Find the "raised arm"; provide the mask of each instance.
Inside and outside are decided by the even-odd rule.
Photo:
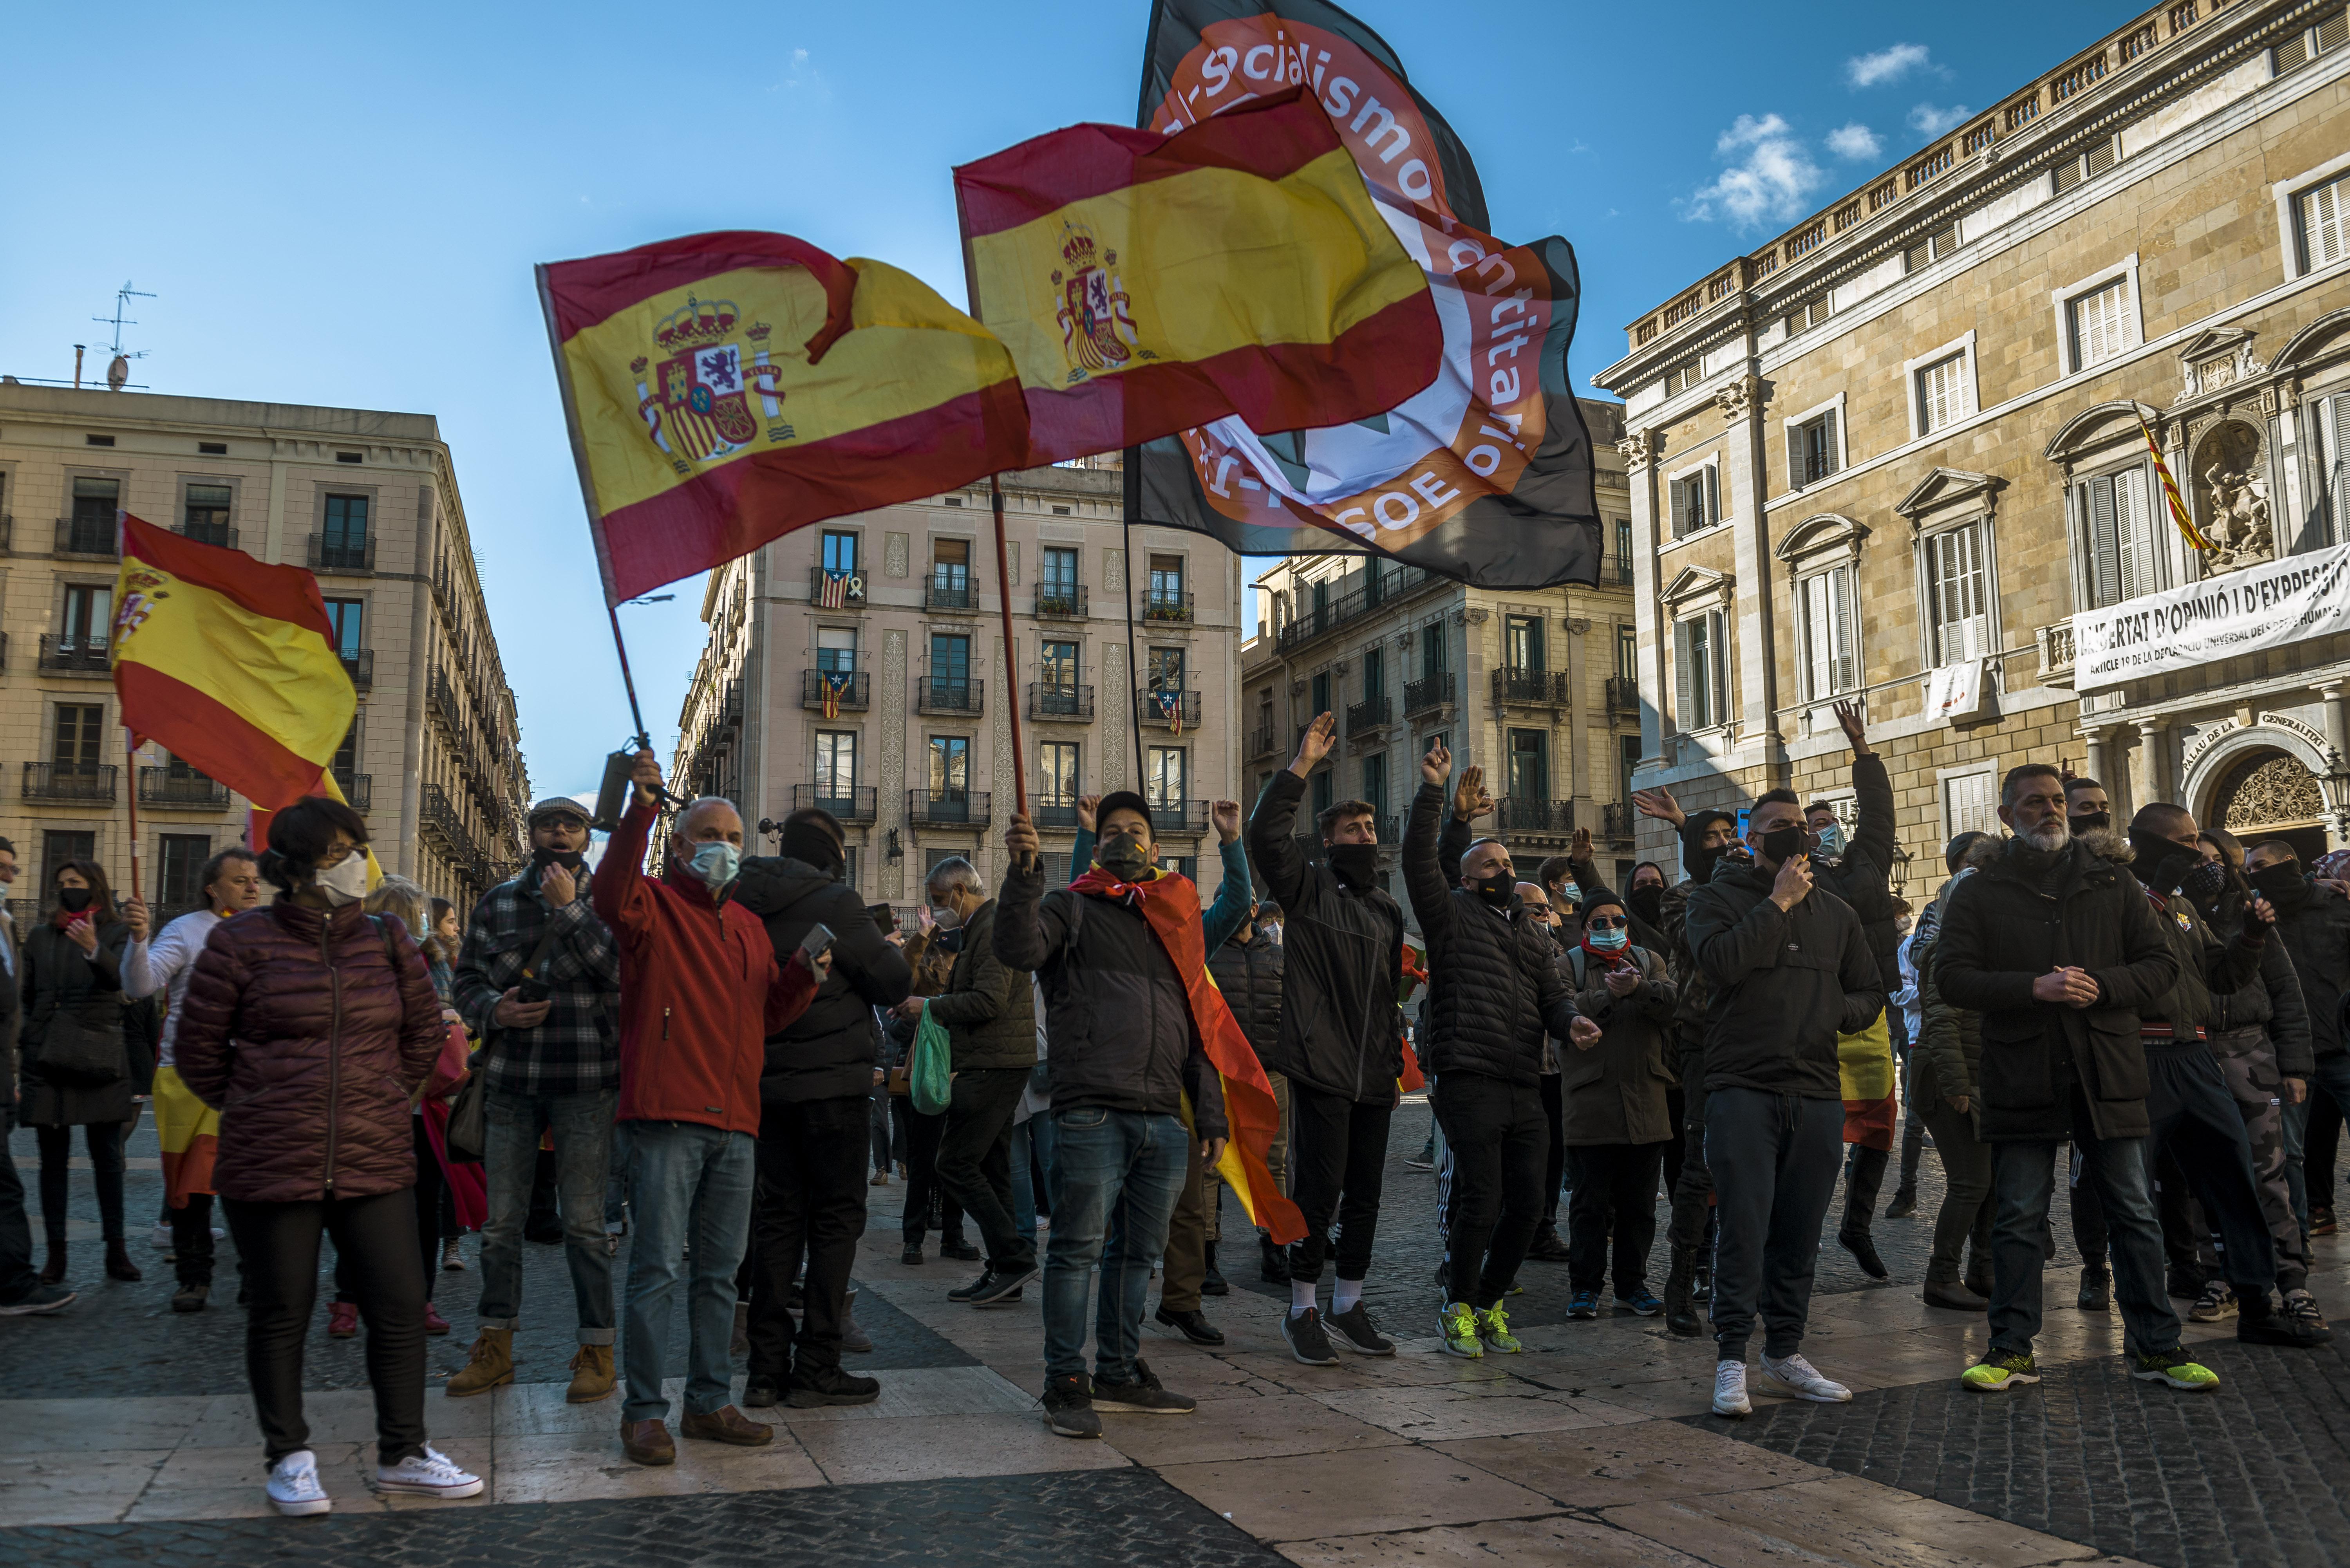
[[[1852,781],[1856,801],[1856,821],[1852,846],[1880,875],[1889,872],[1898,844],[1895,795],[1887,770],[1866,736],[1864,722],[1856,702],[1836,703],[1835,712],[1853,748]]]
[[[1247,921],[1254,901],[1253,886],[1241,833],[1241,807],[1236,801],[1224,800],[1211,803],[1211,818],[1218,833],[1221,880],[1218,896],[1202,915],[1203,951],[1212,954]]]
[[[658,807],[654,793],[661,784],[659,759],[648,749],[637,753],[629,806],[610,837],[591,883],[593,908],[608,929],[624,941],[641,936],[650,929],[654,899],[644,883],[642,866]]]
[[[1452,917],[1451,883],[1440,869],[1438,843],[1438,817],[1443,807],[1443,786],[1451,768],[1450,750],[1438,740],[1421,760],[1422,783],[1414,798],[1406,825],[1401,857],[1407,892],[1423,933],[1430,944],[1450,940]]]
[[[1248,829],[1248,854],[1253,864],[1264,877],[1272,896],[1285,910],[1297,911],[1309,880],[1309,867],[1295,843],[1297,812],[1305,790],[1305,777],[1295,761],[1290,767],[1274,774],[1252,815]],[[1301,741],[1299,761],[1303,761],[1315,734],[1310,727],[1305,738]],[[1328,750],[1326,742],[1315,761]]]
[[[1024,813],[1016,813],[1005,836],[1011,856],[999,895],[991,941],[997,961],[1014,970],[1035,972],[1057,955],[1066,938],[1066,928],[1057,911],[1045,909],[1044,867],[1034,827]]]

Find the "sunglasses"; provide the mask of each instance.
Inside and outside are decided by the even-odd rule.
[[[1586,922],[1588,929],[1621,929],[1627,926],[1627,919],[1621,918],[1594,918]]]

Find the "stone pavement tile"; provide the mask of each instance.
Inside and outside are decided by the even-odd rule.
[[[1701,1373],[1637,1381],[1596,1381],[1581,1390],[1579,1397],[1593,1399],[1633,1412],[1646,1418],[1666,1418],[1684,1417],[1710,1410],[1715,1382],[1711,1366]]]
[[[1593,1568],[1704,1568],[1700,1560],[1607,1524],[1565,1515],[1530,1520],[1506,1520],[1376,1535],[1354,1535],[1282,1543],[1280,1553],[1304,1568],[1419,1568],[1423,1565],[1475,1564],[1480,1568],[1556,1568],[1568,1563]]]
[[[797,1409],[783,1405],[743,1412],[748,1418],[799,1426],[813,1422],[869,1420],[1028,1411],[1035,1407],[1037,1397],[982,1366],[885,1373],[875,1376],[880,1386],[878,1399],[868,1405]]]
[[[1638,1424],[1557,1435],[1506,1436],[1435,1444],[1436,1450],[1536,1490],[1562,1504],[1593,1510],[1638,1501],[1778,1486],[1827,1477],[1834,1472],[1775,1453],[1756,1454],[1755,1447],[1675,1421],[1644,1421]]]
[[[1643,1420],[1635,1413],[1595,1400],[1578,1400],[1513,1380],[1496,1382],[1331,1391],[1315,1397],[1328,1407],[1403,1438],[1421,1441],[1440,1441],[1520,1433],[1559,1431]]]
[[[1392,1357],[1345,1357],[1334,1366],[1310,1367],[1285,1351],[1227,1353],[1223,1358],[1238,1368],[1298,1392],[1315,1393],[1336,1388],[1367,1387],[1503,1380],[1509,1376],[1500,1356],[1473,1360],[1402,1348]]]
[[[113,1450],[48,1455],[12,1454],[0,1458],[0,1526],[88,1522],[119,1519],[145,1490],[172,1455],[168,1449]]]
[[[617,1413],[608,1430],[599,1433],[547,1433],[500,1438],[491,1495],[497,1504],[577,1502],[590,1500],[742,1492],[823,1486],[826,1478],[803,1449],[785,1432],[769,1446],[754,1449],[675,1438],[678,1459],[671,1466],[641,1466],[629,1459],[620,1447]]]
[[[0,1401],[0,1456],[174,1447],[212,1405],[211,1396],[134,1397],[99,1399],[40,1398]]]
[[[1391,1446],[1407,1439],[1305,1396],[1284,1394],[1264,1398],[1207,1402],[1194,1415],[1154,1417],[1103,1412],[1105,1437],[1110,1445],[1138,1463],[1156,1468],[1212,1460],[1233,1460]]]
[[[888,1423],[807,1422],[792,1428],[829,1481],[837,1485],[879,1481],[908,1481],[1062,1470],[1119,1469],[1129,1462],[1109,1443],[1056,1437],[1046,1428],[1040,1408],[1024,1413],[952,1416]],[[1175,1417],[1109,1417],[1104,1421],[1168,1419]]]
[[[303,1412],[315,1444],[372,1441],[377,1430],[373,1394],[368,1389],[308,1390],[304,1397]],[[249,1395],[222,1395],[204,1401],[204,1408],[183,1438],[183,1446],[259,1449],[264,1443]],[[494,1429],[493,1396],[452,1400],[428,1384],[424,1414],[429,1440],[446,1450],[445,1439],[484,1438]]]
[[[2095,1560],[2097,1550],[1920,1499],[1858,1478],[1840,1477],[1787,1486],[1647,1502],[1607,1509],[1600,1516],[1609,1523],[1695,1555],[1718,1568],[1774,1567],[1793,1555],[1812,1563],[1848,1563],[1857,1568],[2012,1568]]]
[[[142,1503],[167,1492],[244,1488],[258,1499],[267,1475],[262,1447],[257,1443],[250,1446],[201,1448],[183,1445],[161,1465],[142,1499]],[[313,1451],[332,1496],[366,1496],[366,1488],[359,1483],[357,1465],[362,1450],[371,1462],[376,1448],[371,1440],[365,1443],[313,1443]],[[223,1517],[226,1515],[165,1512],[157,1517]]]
[[[1162,1478],[1263,1541],[1279,1542],[1384,1532],[1548,1513],[1555,1508],[1548,1499],[1474,1466],[1448,1462],[1425,1447],[1409,1445],[1311,1455],[1161,1467]]]

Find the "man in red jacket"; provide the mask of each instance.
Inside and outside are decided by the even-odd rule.
[[[620,948],[620,1120],[629,1124],[634,1220],[626,1305],[622,1444],[630,1459],[651,1466],[674,1462],[662,1386],[681,1256],[691,1242],[689,1371],[681,1430],[684,1437],[754,1447],[772,1442],[773,1428],[743,1417],[729,1401],[735,1276],[746,1245],[753,1199],[764,1038],[805,1012],[822,977],[802,952],[780,965],[761,919],[730,901],[743,840],[743,821],[733,804],[712,796],[692,801],[676,819],[660,879],[641,874],[662,775],[650,751],[638,754],[630,807],[611,836],[591,888],[593,904]]]

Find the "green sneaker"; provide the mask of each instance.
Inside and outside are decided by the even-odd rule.
[[[2182,1348],[2138,1355],[2133,1358],[2132,1376],[2140,1379],[2164,1382],[2173,1388],[2189,1391],[2204,1391],[2217,1388],[2220,1382],[2216,1373],[2189,1358]]]
[[[1987,1353],[1980,1363],[1968,1368],[1961,1376],[1962,1386],[1978,1391],[1999,1391],[2019,1384],[2035,1384],[2041,1381],[2033,1355],[2027,1353],[1993,1351]]]
[[[1445,1353],[1467,1358],[1481,1358],[1484,1351],[1479,1335],[1478,1315],[1464,1303],[1448,1303],[1440,1312],[1440,1328]]]
[[[1485,1346],[1498,1353],[1513,1354],[1523,1350],[1522,1343],[1510,1332],[1504,1310],[1498,1304],[1475,1314],[1476,1334]]]

